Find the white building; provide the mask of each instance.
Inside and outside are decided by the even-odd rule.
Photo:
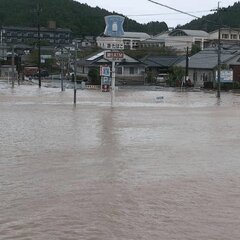
[[[96,42],[97,42],[97,46],[103,49],[131,49],[131,50],[139,48],[140,42],[149,38],[151,37],[147,33],[139,32],[125,32],[123,36],[119,37],[113,37],[101,36],[97,37]]]
[[[155,36],[151,36],[145,33],[139,32],[125,32],[122,37],[111,37],[101,36],[96,38],[97,46],[103,49],[134,49],[150,47],[170,47],[176,50],[180,54],[185,53],[188,46],[190,52],[193,45],[197,45],[202,50],[209,46],[216,45],[218,40],[218,30],[208,33],[204,31],[200,30],[174,29],[174,30],[161,33]],[[240,29],[234,28],[222,28],[220,34],[221,42],[232,44],[240,43]]]
[[[208,44],[209,40],[209,33],[206,32],[201,30],[189,30],[181,29],[177,29],[172,31],[166,36],[165,41],[165,46],[167,47],[171,47],[180,52],[183,51],[185,51],[187,47],[191,50],[193,44],[200,46],[201,49],[204,49],[207,44]]]
[[[229,42],[229,43],[237,41],[239,42],[240,40],[240,28],[221,28],[220,33],[220,37],[221,41]],[[214,31],[209,33],[209,38],[210,40],[214,40],[218,39],[218,37],[219,31],[217,30]]]

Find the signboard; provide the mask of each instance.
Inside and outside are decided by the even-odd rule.
[[[220,77],[220,82],[225,83],[232,83],[233,81],[233,71],[231,70],[221,70]],[[216,81],[218,81],[218,72],[216,72]]]
[[[110,85],[111,83],[111,78],[107,77],[102,77],[101,81],[102,79],[102,84],[105,84]]]
[[[109,77],[111,72],[110,69],[110,67],[104,66],[100,66],[100,76],[102,76]]]
[[[50,55],[41,55],[41,58],[44,59],[52,59],[52,56]]]
[[[108,51],[110,52],[105,52],[105,58],[110,60],[123,59],[124,57],[124,53],[119,51]]]
[[[110,16],[105,16],[105,20],[106,26],[104,33],[107,36],[114,37],[118,37],[124,35],[123,25],[124,21],[125,18],[123,16],[113,15],[108,15]]]
[[[109,77],[102,77],[101,80],[101,88],[102,92],[109,92],[110,90],[111,78]]]

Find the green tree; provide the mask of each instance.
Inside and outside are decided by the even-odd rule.
[[[88,73],[88,77],[90,78],[91,84],[98,85],[100,85],[101,84],[100,77],[99,69],[97,68],[91,68]]]
[[[107,15],[116,14],[100,8],[98,7],[94,8],[89,6],[86,4],[82,4],[77,1],[73,0],[0,0],[0,24],[4,26],[37,27],[37,11],[36,13],[37,4],[39,4],[41,9],[40,18],[40,24],[43,28],[47,26],[49,20],[56,21],[57,27],[62,28],[67,28],[71,29],[73,33],[73,37],[79,37],[88,35],[99,36],[105,30],[105,24],[104,17]],[[164,31],[168,29],[166,23],[162,22],[152,22],[148,24],[141,24],[131,19],[127,18],[125,20],[124,27],[125,31],[132,31],[145,32],[150,34]]]
[[[196,44],[192,44],[191,53],[191,55],[193,55],[199,52],[200,50],[201,52],[201,47],[200,46]]]
[[[157,71],[153,70],[150,70],[146,72],[146,82],[149,84],[155,84],[156,82]]]
[[[173,66],[171,69],[168,80],[167,79],[167,84],[172,87],[177,87],[181,86],[181,83],[183,79],[185,72],[183,68],[178,66]]]

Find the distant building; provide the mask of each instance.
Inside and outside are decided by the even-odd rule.
[[[101,36],[97,37],[96,42],[97,40],[97,46],[103,49],[128,49],[132,50],[134,49],[138,49],[142,41],[147,39],[151,37],[147,33],[139,32],[124,32],[124,35],[120,37],[113,37]]]
[[[33,44],[38,41],[38,28],[22,27],[10,27],[2,26],[0,29],[1,43],[4,43],[8,45],[19,44],[24,44],[29,45]],[[50,45],[60,45],[69,44],[71,41],[71,30],[69,29],[55,28],[53,23],[51,23],[48,28],[42,27],[40,29],[40,39]]]
[[[240,28],[221,28],[220,33],[220,39],[222,43],[228,43],[226,44],[233,43],[240,43]],[[216,30],[209,33],[209,38],[212,42],[213,41],[217,42],[218,38],[219,31],[217,30]]]
[[[157,47],[164,47],[165,45],[165,38],[168,36],[169,32],[170,31],[165,31],[167,32],[163,32],[149,38],[147,38],[147,39],[140,42],[140,48],[144,48]]]
[[[180,29],[176,29],[172,31],[165,37],[165,46],[174,48],[177,51],[181,53],[182,52],[186,52],[186,50],[187,46],[191,51],[192,45],[197,45],[199,46],[201,50],[208,46],[209,40],[209,33],[206,32],[201,30],[192,30]]]
[[[199,46],[201,50],[212,46],[216,46],[218,43],[218,37],[219,33],[218,30],[208,33],[204,31],[200,30],[177,29],[173,29],[175,30],[165,32],[152,37],[141,42],[141,47],[151,47],[156,46],[154,47],[161,46],[170,47],[174,49],[181,54],[185,53],[187,46],[191,51],[192,46],[195,45]],[[220,28],[220,39],[222,44],[240,45],[240,28]]]
[[[86,37],[77,38],[72,40],[72,44],[75,46],[77,46],[77,48],[89,48],[96,47],[96,37],[92,36],[84,36]]]
[[[209,33],[201,30],[195,30],[175,29],[175,30],[163,32],[155,36],[151,36],[146,33],[136,32],[125,32],[123,36],[119,37],[113,37],[101,36],[97,37],[97,46],[103,49],[128,49],[132,50],[141,48],[162,47],[169,47],[173,48],[177,52],[181,53],[185,52],[187,47],[191,50],[192,45],[198,45],[202,49],[208,46],[210,41],[209,37]]]

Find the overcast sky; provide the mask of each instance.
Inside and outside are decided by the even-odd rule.
[[[177,13],[174,11],[166,8],[162,6],[157,5],[147,0],[92,0],[76,0],[81,3],[85,3],[92,7],[97,7],[103,8],[111,12],[116,11],[114,12],[120,13],[130,18],[135,20],[140,23],[146,23],[152,21],[157,21],[161,22],[163,21],[167,23],[168,27],[175,27],[179,24],[182,25],[189,22],[195,18],[183,14]],[[182,1],[178,0],[153,0],[156,2],[172,7],[199,17],[213,13],[214,12],[209,11],[217,8],[219,1],[213,0],[186,0]],[[220,0],[220,7],[226,7],[231,6],[238,1],[232,0]]]

